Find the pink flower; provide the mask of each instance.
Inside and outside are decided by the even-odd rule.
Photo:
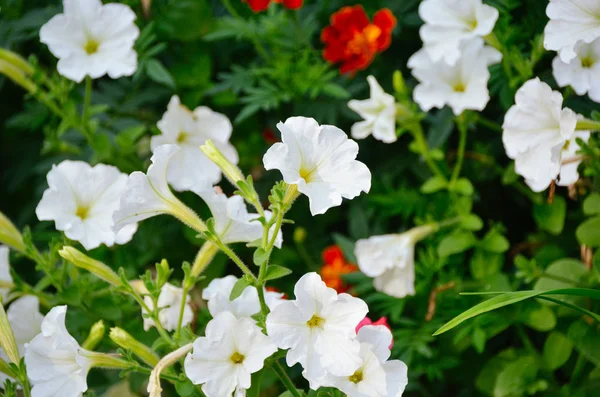
[[[374,323],[367,315],[357,326],[356,328],[356,332],[358,335],[358,332],[362,327],[371,325],[373,326],[382,325],[389,329],[391,332],[392,330],[387,321],[387,317],[382,317]],[[389,347],[391,349],[393,346],[393,339],[392,342]]]

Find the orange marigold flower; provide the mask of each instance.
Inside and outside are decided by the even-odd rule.
[[[321,39],[325,46],[323,57],[331,63],[339,63],[341,73],[352,73],[367,68],[372,62],[375,56],[389,47],[391,43],[391,34],[396,25],[397,20],[389,9],[385,8],[376,12],[371,23],[362,5],[344,7],[331,16],[331,24],[322,30]]]
[[[334,289],[339,293],[346,292],[349,288],[341,277],[344,275],[358,271],[358,266],[348,263],[347,263],[342,251],[338,246],[334,245],[325,249],[322,254],[324,263],[321,269],[322,278],[327,286]]]

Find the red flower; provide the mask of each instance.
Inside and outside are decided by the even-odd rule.
[[[323,57],[331,63],[340,63],[340,73],[352,73],[367,68],[372,62],[375,56],[389,47],[391,43],[391,34],[396,25],[397,20],[389,9],[385,8],[375,13],[372,24],[369,20],[364,8],[360,5],[344,7],[331,16],[331,25],[322,30],[321,39],[325,46]]]
[[[248,3],[251,9],[256,13],[261,12],[265,10],[270,6],[271,0],[242,0]],[[273,0],[277,3],[283,3],[286,8],[290,9],[297,9],[301,8],[303,4],[303,0]]]
[[[321,269],[322,278],[327,286],[334,289],[339,293],[346,292],[349,288],[342,278],[342,275],[352,273],[358,271],[357,266],[347,263],[343,253],[338,246],[334,245],[325,249],[322,255],[324,264]]]
[[[356,330],[356,334],[363,327],[369,325],[382,325],[389,329],[391,332],[391,328],[387,322],[387,318],[386,317],[382,317],[374,323],[369,317],[366,317],[357,325]],[[393,346],[393,339],[392,342],[389,347],[391,349]]]

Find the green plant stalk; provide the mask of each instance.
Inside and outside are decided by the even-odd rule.
[[[441,178],[445,181],[447,181],[447,179],[443,174],[441,170],[437,165],[431,156],[429,148],[424,135],[422,127],[420,123],[416,123],[409,127],[410,132],[412,133],[415,140],[428,167],[433,174]]]
[[[244,263],[228,246],[224,244],[219,240],[214,243],[241,269],[244,274],[250,276],[255,283],[259,280],[252,272]]]
[[[462,167],[464,161],[464,157],[467,139],[467,127],[465,118],[464,113],[457,118],[456,122],[459,132],[459,143],[457,155],[457,162],[453,170],[453,171],[450,183],[450,187],[454,186],[459,178]]]
[[[201,248],[195,258],[194,263],[191,270],[191,276],[195,278],[199,276],[202,272],[212,261],[214,257],[219,251],[219,247],[210,241],[206,241]]]
[[[133,289],[133,293],[130,292],[130,294],[138,303],[150,317],[154,321],[157,331],[162,338],[171,346],[177,346],[176,344],[164,328],[158,317],[156,310],[150,310],[143,300],[143,298]],[[156,302],[153,303],[156,305]]]
[[[185,308],[187,302],[187,298],[189,291],[189,287],[188,287],[185,282],[182,289],[182,296],[179,313],[178,320],[178,322],[175,334],[175,339],[177,340],[180,336]]]
[[[83,107],[82,114],[81,119],[82,117],[82,125],[87,127],[89,120],[89,110],[91,102],[92,90],[92,80],[89,75],[85,77],[85,90]],[[85,133],[88,140],[92,140],[92,135],[86,127],[83,132]]]
[[[271,367],[288,390],[294,397],[301,397],[301,395],[297,390],[295,386],[287,374],[284,369],[277,360]]]
[[[582,120],[577,121],[576,130],[581,130],[600,131],[600,121],[597,121],[586,119]]]

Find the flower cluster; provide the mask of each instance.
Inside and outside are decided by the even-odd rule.
[[[375,13],[371,24],[363,7],[359,5],[345,7],[331,15],[331,25],[322,30],[321,39],[325,46],[323,57],[331,63],[340,64],[340,72],[352,74],[368,67],[373,61],[377,54],[386,50],[391,45],[391,34],[396,25],[397,20],[389,9],[382,9]]]

